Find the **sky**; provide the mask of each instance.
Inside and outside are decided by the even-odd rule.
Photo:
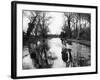
[[[30,12],[28,11],[24,11],[23,14],[23,31],[26,32],[27,32],[28,24],[30,21],[30,19],[28,19],[32,16]]]
[[[49,27],[50,31],[49,33],[52,34],[60,34],[62,29],[61,29],[64,23],[64,17],[63,19],[64,15],[63,13],[52,12],[48,15],[51,15],[53,17],[52,22],[48,27]]]
[[[61,29],[64,23],[64,17],[63,19],[64,15],[63,13],[54,12],[50,12],[49,11],[48,16],[51,16],[52,17],[50,25],[47,27],[49,27],[49,31],[51,31],[47,34],[60,34],[61,33]],[[32,15],[29,11],[25,11],[23,14],[23,31],[26,32],[28,27],[28,23],[30,22],[30,19],[29,19]]]

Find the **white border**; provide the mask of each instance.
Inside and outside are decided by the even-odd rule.
[[[72,73],[76,73],[91,72],[95,72],[96,66],[96,52],[95,54],[96,50],[95,48],[96,46],[95,44],[96,40],[95,42],[96,25],[95,21],[97,20],[95,20],[96,16],[95,15],[96,11],[95,9],[85,8],[68,7],[64,7],[52,6],[47,6],[43,5],[45,6],[39,5],[31,5],[21,4],[17,4],[17,75],[18,77],[23,76],[30,76],[43,75],[62,74],[66,73],[67,74]],[[67,12],[65,11],[70,12],[74,12],[87,13],[91,13],[91,66],[89,67],[81,67],[65,68],[60,68],[46,69],[42,69],[22,70],[22,12],[23,8],[25,10],[35,10],[48,11],[52,11]]]

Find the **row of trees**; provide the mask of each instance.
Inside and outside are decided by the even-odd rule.
[[[69,13],[64,13],[65,17],[65,24],[63,26],[61,36],[63,34],[64,37],[69,38],[80,39],[85,40],[89,40],[90,42],[91,30],[90,32],[91,27],[90,23],[91,25],[91,15],[86,13],[77,13],[67,12]]]
[[[61,36],[64,35],[62,36],[68,38],[81,39],[90,40],[91,33],[90,28],[91,30],[91,15],[87,13],[77,13],[69,12],[65,12],[64,15],[65,21],[62,28]],[[50,22],[49,20],[53,17],[47,16],[48,12],[34,11],[30,11],[31,15],[31,17],[28,17],[30,21],[28,24],[28,28],[26,34],[27,32],[27,36],[33,35],[34,36],[41,36],[45,38],[47,35],[49,31],[49,28],[48,27],[50,23]]]

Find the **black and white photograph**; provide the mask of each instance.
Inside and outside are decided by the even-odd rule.
[[[16,27],[16,47],[16,57],[13,53],[12,56],[15,56],[14,61],[15,59],[15,64],[14,68],[17,68],[12,72],[16,72],[14,76],[16,77],[41,76],[58,75],[62,74],[71,75],[75,74],[96,73],[97,67],[96,56],[97,58],[96,45],[96,31],[97,27],[96,22],[97,21],[96,16],[97,18],[96,11],[96,6],[87,6],[67,5],[39,3],[23,3],[17,2],[19,3],[14,2],[17,3],[12,5],[14,6],[15,4],[16,8],[15,13],[13,13],[16,17],[13,18],[13,20],[16,18],[14,26]]]
[[[23,55],[22,59],[23,61],[22,65],[24,70],[29,69],[34,69],[51,68],[58,68],[75,67],[79,67],[90,66],[91,64],[91,25],[91,14],[87,13],[83,13],[67,12],[57,12],[35,11],[23,10],[23,14],[22,12],[23,18],[23,51],[22,55]]]

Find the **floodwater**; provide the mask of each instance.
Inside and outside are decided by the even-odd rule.
[[[53,38],[49,40],[48,39],[48,43],[50,47],[50,52],[51,52],[53,56],[57,57],[58,58],[54,60],[54,64],[52,66],[53,68],[58,67],[66,67],[66,63],[62,60],[62,55],[61,54],[62,48],[63,46],[61,41],[60,38]]]
[[[67,43],[67,41],[65,41],[65,44],[62,44],[62,42],[60,38],[50,38],[52,39],[47,39],[47,43],[49,47],[49,50],[47,51],[48,57],[50,52],[50,56],[52,56],[52,59],[48,59],[48,63],[52,63],[51,69],[52,68],[57,68],[72,67],[77,67],[90,66],[91,64],[91,52],[90,47],[88,47],[84,45],[73,42],[70,43],[72,44]],[[23,53],[23,63],[22,61],[23,65],[22,63],[23,69],[32,69],[36,68],[34,64],[35,62],[34,60],[30,58],[29,50],[28,46],[24,46]],[[72,62],[70,63],[73,65],[69,66],[70,65],[66,66],[67,63],[63,61],[62,56],[62,54],[61,53],[63,48],[67,49],[71,49]]]

